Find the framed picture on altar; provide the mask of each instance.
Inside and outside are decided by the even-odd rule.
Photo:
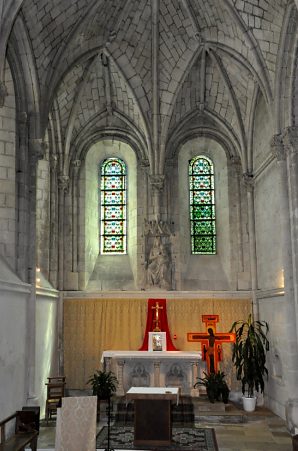
[[[151,351],[166,351],[166,332],[149,332],[148,343],[148,350]]]

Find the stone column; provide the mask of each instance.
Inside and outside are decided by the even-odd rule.
[[[283,139],[281,135],[274,135],[271,141],[271,151],[276,160],[280,176],[280,209],[281,231],[281,245],[283,252],[285,301],[286,325],[285,323],[286,331],[287,347],[283,351],[287,364],[286,372],[283,376],[287,379],[291,393],[294,393],[296,385],[298,365],[297,360],[297,335],[296,330],[297,324],[295,320],[296,316],[295,307],[295,300],[293,281],[293,270],[291,236],[291,226],[289,214],[289,195],[286,147],[283,143]],[[289,182],[291,185],[291,180]]]
[[[17,261],[16,268],[18,274],[22,281],[27,281],[28,277],[26,265],[28,258],[29,245],[28,244],[29,240],[28,236],[29,232],[29,193],[28,146],[28,116],[26,112],[21,112],[18,117],[17,130],[19,139],[18,141],[19,145],[17,150],[16,163],[16,186],[18,219],[16,235],[16,243]]]
[[[241,173],[241,165],[240,158],[234,157],[231,162],[228,166],[229,184],[229,198],[233,198],[236,200],[234,209],[230,209],[230,219],[235,235],[234,241],[235,245],[233,246],[232,253],[233,253],[235,262],[232,263],[233,269],[236,273],[238,289],[243,288],[238,286],[240,283],[239,276],[243,274],[244,270],[243,247],[242,225],[241,206],[241,191],[240,187]]]
[[[35,366],[36,344],[36,277],[36,172],[38,160],[43,158],[44,154],[44,147],[41,139],[31,139],[29,142],[29,222],[29,231],[28,238],[30,246],[29,245],[28,260],[28,281],[31,286],[31,293],[28,300],[27,309],[27,338],[28,360],[28,369],[29,383],[27,399],[28,403],[36,401],[35,388]]]
[[[289,194],[289,208],[291,229],[292,251],[293,281],[295,305],[296,327],[296,333],[298,336],[298,258],[298,127],[288,127],[283,134],[283,140],[287,153],[288,184]]]
[[[57,337],[58,365],[58,375],[64,375],[64,341],[63,337],[64,333],[63,310],[63,293],[59,293],[59,295],[57,307]]]
[[[0,108],[4,106],[5,100],[5,99],[8,95],[8,92],[5,84],[1,79],[0,82]],[[2,72],[0,68],[0,73]]]
[[[285,233],[285,254],[287,266],[290,267],[287,275],[285,270],[284,272],[289,288],[289,293],[287,293],[287,320],[289,325],[288,350],[289,367],[287,369],[287,378],[290,384],[290,398],[298,397],[297,376],[298,378],[298,280],[298,276],[297,272],[298,268],[298,172],[298,127],[288,127],[283,134],[283,145],[284,143],[287,159],[287,168],[283,162],[283,177],[284,183],[287,183],[287,202],[283,208],[286,209],[281,214],[286,222],[290,216]]]
[[[237,200],[236,205],[236,231],[237,237],[238,259],[238,272],[242,273],[244,271],[243,254],[243,248],[242,229],[241,206],[241,198],[240,179],[241,163],[239,158],[234,158],[232,161],[232,168],[231,174],[234,180],[233,189],[235,192],[235,196]]]
[[[64,288],[64,216],[65,198],[65,194],[68,189],[69,185],[69,176],[65,175],[58,175],[58,201],[59,205],[58,210],[59,208],[58,221],[59,232],[58,261],[58,288],[61,292]]]
[[[152,214],[153,212],[153,216],[157,219],[160,218],[161,210],[161,197],[164,187],[164,183],[165,179],[164,175],[150,175],[150,183],[152,195],[153,209]]]
[[[73,169],[72,192],[72,271],[77,273],[78,269],[78,192],[79,172],[81,164],[81,160],[74,160],[73,163]]]
[[[256,292],[258,287],[257,276],[257,269],[256,246],[255,221],[254,198],[254,182],[253,175],[249,173],[244,173],[243,177],[247,192],[248,212],[248,220],[249,240],[250,262],[251,273],[251,277],[253,304],[253,309],[254,317],[257,321],[259,317],[258,299],[257,301]]]
[[[192,361],[191,364],[191,383],[190,396],[193,397],[198,397],[200,396],[199,392],[199,388],[194,388],[195,383],[198,381],[198,362],[196,361]]]
[[[159,387],[160,385],[160,366],[161,362],[155,360],[154,363],[154,385],[155,387]]]
[[[117,392],[117,396],[124,396],[125,392],[124,391],[123,381],[124,375],[124,369],[125,361],[123,360],[117,360],[117,375],[118,383]]]
[[[104,371],[108,372],[111,371],[112,371],[112,358],[110,357],[106,357],[104,358],[103,367]]]
[[[51,155],[50,160],[50,172],[51,170],[50,179],[50,239],[49,262],[49,278],[51,283],[56,289],[58,285],[58,214],[57,210],[58,206],[57,184],[58,184],[57,178],[58,156],[56,155]]]

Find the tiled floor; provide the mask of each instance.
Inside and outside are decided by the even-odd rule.
[[[207,417],[195,424],[200,426],[211,427],[215,428],[219,451],[292,451],[292,440],[290,435],[287,430],[285,422],[280,418],[274,415],[266,409],[259,408],[255,414],[250,414],[245,416],[244,423],[236,423],[235,410],[233,406],[232,412],[228,412],[231,416],[230,418],[216,417],[216,412],[213,419]],[[54,423],[47,426],[41,424],[40,435],[38,441],[38,450],[54,450],[55,438],[55,427]],[[107,424],[105,421],[99,423],[98,428]],[[224,424],[227,420],[228,424]]]
[[[277,417],[273,417],[269,419],[261,418],[256,421],[250,422],[244,424],[230,425],[215,425],[216,434],[218,445],[220,451],[292,451],[292,440],[290,434],[287,432],[284,421]]]

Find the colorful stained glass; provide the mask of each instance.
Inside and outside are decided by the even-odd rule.
[[[101,210],[100,245],[102,254],[122,254],[126,253],[126,166],[124,162],[117,158],[109,158],[104,160],[100,167],[100,188]]]
[[[199,156],[192,159],[189,163],[189,181],[190,203],[191,242],[191,248],[192,254],[216,254],[216,235],[215,212],[214,178],[213,163],[208,157]]]

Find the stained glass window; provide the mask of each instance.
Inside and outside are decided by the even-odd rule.
[[[207,156],[198,156],[189,161],[189,181],[190,203],[191,246],[191,250],[192,254],[216,254],[216,239],[215,206],[214,183],[214,170],[212,161]]]
[[[126,254],[126,186],[127,182],[126,177],[126,165],[121,159],[115,158],[108,158],[101,163],[100,170],[100,189],[101,211],[100,244],[101,254]]]

